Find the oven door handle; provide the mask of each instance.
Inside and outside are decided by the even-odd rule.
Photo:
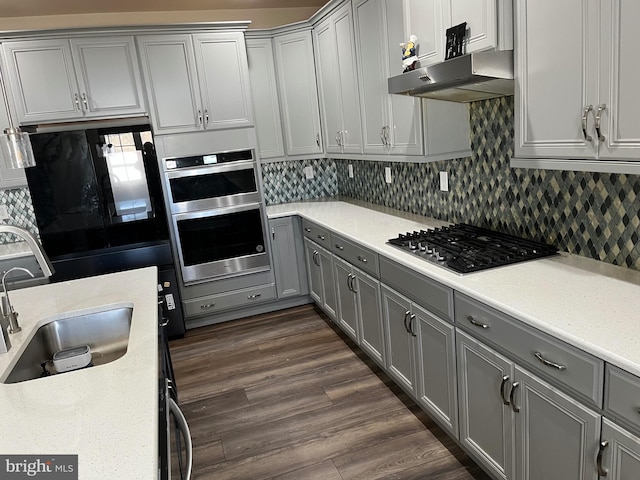
[[[245,160],[231,163],[212,164],[204,166],[190,167],[182,169],[166,171],[166,178],[170,180],[180,178],[199,176],[243,170],[256,170],[256,165],[254,160]]]
[[[252,210],[258,210],[262,211],[261,203],[248,203],[240,205],[228,207],[223,207],[204,210],[199,210],[191,212],[173,214],[174,223],[183,220],[220,216],[240,212]]]
[[[189,427],[183,414],[176,402],[172,398],[168,398],[170,411],[174,416],[176,423],[184,438],[186,451],[186,476],[183,476],[184,480],[190,480],[192,475],[193,455],[193,447]]]

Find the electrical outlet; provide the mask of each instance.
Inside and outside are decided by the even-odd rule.
[[[449,191],[448,173],[445,171],[441,171],[440,173],[439,171],[440,187],[440,191],[447,192]]]
[[[5,204],[1,204],[0,207],[0,220],[9,220],[10,218],[7,207]]]
[[[348,174],[349,178],[354,178],[354,171],[353,166],[354,165],[350,164],[348,166]]]
[[[391,167],[385,167],[385,182],[391,185],[392,181]]]
[[[313,166],[306,166],[305,168],[304,166],[305,177],[308,181],[309,180],[314,178],[314,175]]]

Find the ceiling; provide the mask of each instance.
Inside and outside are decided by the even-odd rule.
[[[252,21],[250,28],[269,28],[307,19],[323,6],[329,0],[22,0],[16,1],[0,0],[0,30],[5,31],[124,25],[136,25],[228,21]],[[132,16],[133,12],[142,14]]]
[[[141,12],[210,10],[280,8],[290,8],[309,7],[318,9],[327,2],[322,0],[179,0],[57,0],[31,0],[9,1],[0,1],[0,17],[16,17],[31,16],[126,12]]]

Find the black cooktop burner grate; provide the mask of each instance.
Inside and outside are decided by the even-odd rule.
[[[389,244],[413,253],[417,256],[426,260],[462,274],[549,256],[557,254],[557,248],[547,244],[517,237],[466,224],[456,224],[451,226],[420,231],[408,232],[388,241]]]

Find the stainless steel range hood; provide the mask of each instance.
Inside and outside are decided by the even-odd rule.
[[[399,94],[459,102],[466,102],[510,95],[514,94],[514,85],[513,50],[503,50],[502,51],[480,52],[468,54],[437,64],[417,69],[388,79],[388,85],[389,93]]]

